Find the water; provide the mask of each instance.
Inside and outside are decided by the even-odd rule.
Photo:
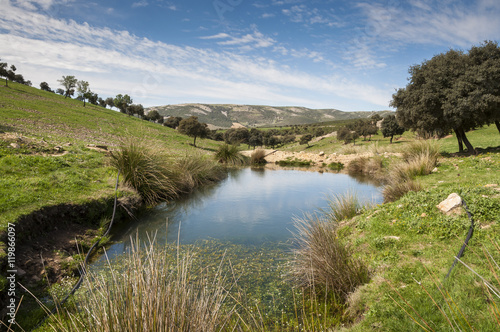
[[[139,237],[142,243],[147,243],[148,236],[155,233],[158,244],[173,243],[180,239],[181,244],[191,244],[199,240],[214,239],[239,245],[255,246],[272,243],[283,243],[290,239],[294,230],[293,219],[302,216],[306,213],[314,213],[328,206],[328,197],[350,191],[355,192],[360,200],[364,202],[378,203],[382,201],[381,193],[375,186],[361,182],[345,174],[325,173],[294,170],[245,169],[232,171],[226,180],[198,191],[188,197],[166,204],[161,204],[148,213],[141,216],[138,221],[115,233],[114,240],[117,242],[108,249],[108,256],[122,255],[130,244],[130,237]]]

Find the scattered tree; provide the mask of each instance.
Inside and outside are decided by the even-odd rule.
[[[114,98],[113,103],[113,105],[119,109],[121,113],[127,113],[127,109],[129,105],[133,103],[133,102],[130,96],[126,94],[125,95],[119,94]]]
[[[179,124],[182,119],[182,117],[177,117],[171,116],[167,118],[167,119],[164,123],[164,125],[170,128],[175,129],[179,126]]]
[[[384,119],[382,123],[382,127],[381,130],[384,137],[390,137],[390,144],[392,144],[393,139],[394,135],[402,135],[405,131],[405,129],[399,125],[394,115],[389,115],[384,118]]]
[[[359,136],[359,134],[355,131],[353,131],[347,128],[348,127],[344,127],[337,131],[337,139],[339,140],[343,140],[345,144],[347,144],[352,141],[353,143],[353,145],[355,145],[355,141]]]
[[[224,140],[227,144],[236,145],[246,143],[248,144],[249,136],[250,138],[250,133],[248,129],[246,128],[234,128],[227,130],[224,134]]]
[[[60,88],[57,88],[56,91],[57,94],[64,95],[65,93],[64,89]]]
[[[48,83],[46,82],[41,82],[40,85],[40,89],[46,91],[50,92],[54,92],[50,87]]]
[[[99,97],[97,101],[100,106],[106,108],[107,105],[105,100],[100,97]]]
[[[77,90],[79,99],[83,101],[84,104],[83,105],[85,108],[85,102],[87,98],[88,100],[90,90],[89,89],[89,85],[88,81],[87,81],[79,80],[81,81],[77,81]]]
[[[309,146],[309,142],[312,140],[313,136],[310,134],[305,134],[301,136],[299,144],[300,142],[301,146],[303,144],[307,144],[307,146]]]
[[[191,116],[191,117],[184,119],[180,122],[177,130],[181,133],[189,136],[194,138],[193,146],[197,147],[196,146],[196,140],[198,137],[203,138],[207,137],[210,132],[206,123],[200,123],[197,116]]]
[[[115,107],[114,103],[114,99],[111,97],[107,97],[105,101],[106,105],[108,105],[110,108]]]
[[[74,90],[77,84],[77,79],[73,76],[62,76],[62,79],[58,80],[58,81],[65,89],[64,95],[65,97],[66,98],[74,95],[75,90]]]

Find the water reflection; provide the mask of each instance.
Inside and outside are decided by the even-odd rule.
[[[254,169],[246,168],[231,171],[227,179],[215,185],[205,187],[189,196],[166,204],[162,204],[140,217],[138,221],[115,235],[114,240],[119,242],[111,247],[108,252],[112,255],[122,253],[128,245],[130,236],[135,238],[137,231],[139,239],[143,242],[148,242],[148,235],[157,232],[157,242],[161,244],[167,242],[172,243],[176,242],[180,225],[180,240],[182,244],[189,244],[201,239],[217,239],[238,244],[248,244],[257,245],[268,242],[285,242],[290,238],[293,227],[293,217],[328,207],[327,200],[328,196],[349,191],[356,192],[360,200],[379,203],[383,200],[378,189],[372,185],[364,183],[345,174],[306,172],[295,170],[273,170],[260,168]],[[168,220],[168,232],[164,231]]]

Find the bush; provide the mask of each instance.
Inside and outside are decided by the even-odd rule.
[[[251,164],[254,165],[260,165],[265,164],[268,162],[265,160],[266,152],[262,149],[258,149],[254,151],[253,151],[250,158],[251,158]]]
[[[440,150],[440,146],[438,142],[434,140],[419,140],[410,143],[404,146],[403,157],[404,160],[407,161],[418,158],[423,155],[427,156],[428,160],[433,160],[436,162],[440,155],[439,150]]]
[[[216,160],[217,160],[221,163],[237,166],[248,165],[248,158],[244,156],[239,152],[239,148],[236,145],[222,144],[218,149],[215,155]]]

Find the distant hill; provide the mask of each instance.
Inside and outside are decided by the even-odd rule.
[[[291,125],[307,124],[330,121],[367,118],[378,112],[382,116],[393,112],[389,111],[372,111],[346,112],[335,109],[312,109],[304,107],[281,107],[250,105],[220,104],[179,104],[175,105],[156,106],[147,108],[146,111],[156,110],[163,116],[179,116],[184,118],[191,116],[198,116],[200,122],[204,122],[220,128],[230,128],[235,122],[248,127],[283,126]]]

